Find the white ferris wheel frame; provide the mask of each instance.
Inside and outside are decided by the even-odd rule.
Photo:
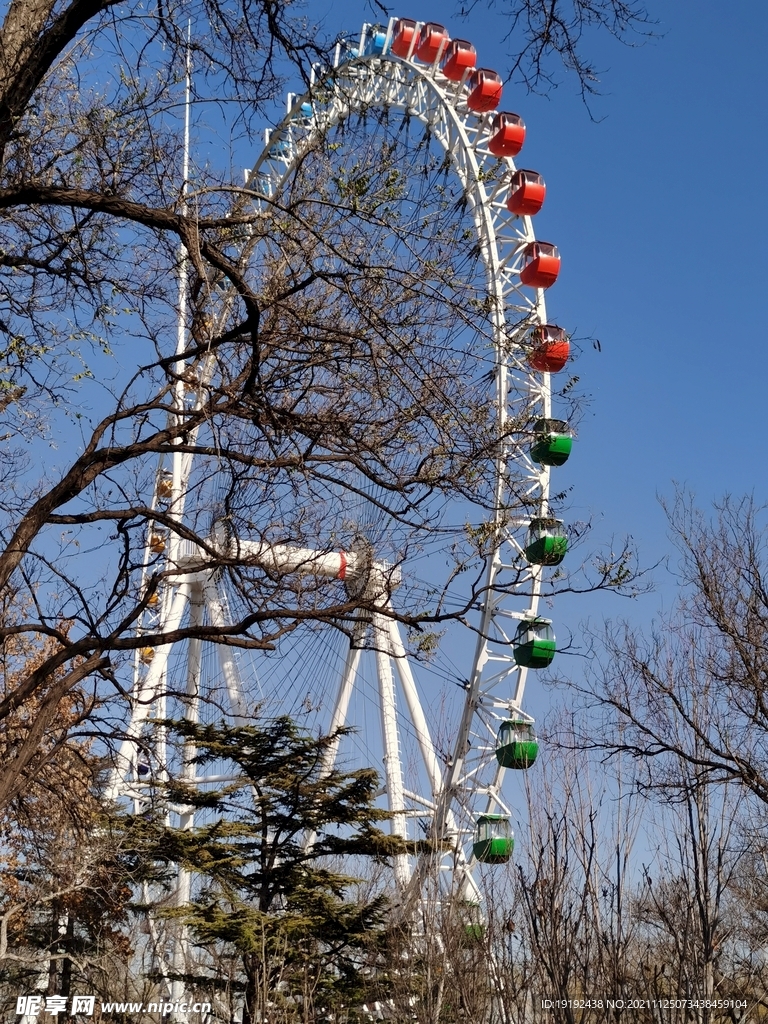
[[[535,515],[547,515],[550,467],[534,465],[517,440],[508,437],[495,465],[495,507],[504,508],[508,462],[514,461],[527,478],[527,505],[542,510],[523,516],[512,525],[499,519],[493,550],[487,559],[472,668],[465,682],[463,707],[449,764],[443,764],[434,745],[391,602],[397,575],[385,563],[356,564],[356,552],[328,552],[236,540],[238,555],[272,570],[351,579],[357,574],[378,589],[379,609],[357,627],[340,680],[328,731],[344,725],[359,662],[363,632],[373,629],[379,690],[386,797],[394,834],[406,835],[407,804],[420,807],[419,818],[431,817],[431,835],[439,840],[432,851],[414,858],[403,854],[394,860],[394,880],[404,906],[439,872],[453,894],[472,903],[481,901],[474,857],[464,851],[478,814],[511,814],[500,792],[505,770],[494,758],[495,725],[513,715],[531,720],[521,709],[528,670],[517,665],[512,653],[512,634],[521,621],[537,617],[541,590],[542,566],[528,566],[522,582],[530,602],[524,610],[510,608],[507,590],[496,586],[500,571],[519,571],[523,545],[515,537]],[[471,209],[486,270],[486,288],[492,301],[496,410],[501,433],[507,421],[509,380],[514,375],[517,394],[544,419],[552,416],[549,374],[530,371],[521,341],[532,325],[547,323],[543,290],[523,287],[519,279],[525,247],[535,240],[531,219],[509,213],[504,199],[514,160],[494,156],[488,149],[492,114],[475,114],[467,108],[465,82],[449,82],[439,69],[439,58],[430,66],[389,54],[394,18],[388,25],[383,55],[362,56],[371,27],[364,25],[358,51],[339,44],[332,68],[313,69],[310,93],[289,97],[286,118],[267,135],[265,149],[246,178],[257,206],[267,206],[302,154],[326,132],[355,112],[374,108],[399,110],[423,123],[448,155]],[[165,557],[165,581],[157,610],[147,610],[152,631],[174,632],[187,614],[190,625],[202,623],[205,607],[211,624],[225,626],[229,617],[225,592],[206,563],[207,555],[170,530]],[[137,772],[137,744],[152,720],[166,718],[167,675],[171,644],[157,646],[148,665],[137,651],[130,718],[111,776],[107,797],[132,799],[140,807],[150,785]],[[394,675],[406,700],[410,730],[417,738],[430,793],[405,792],[400,761]],[[191,455],[177,451],[158,468],[153,507],[161,505],[163,480],[169,481],[166,514],[182,523]],[[239,725],[253,720],[232,647],[217,644],[220,671],[228,692],[232,721]],[[197,722],[200,685],[201,640],[187,640],[185,716]],[[181,271],[176,407],[187,409],[200,399],[184,391],[183,374],[185,288]],[[477,769],[468,766],[467,751],[479,739],[495,769],[481,784]],[[167,777],[164,733],[157,727],[154,748],[158,766],[151,782]],[[178,906],[190,900],[190,877],[180,870],[176,896]],[[218,781],[187,766],[183,777],[191,784]],[[180,827],[192,827],[192,814],[179,811]],[[337,749],[330,749],[326,766],[330,767]]]

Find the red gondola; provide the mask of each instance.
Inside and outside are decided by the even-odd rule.
[[[471,69],[475,67],[477,57],[475,47],[469,41],[454,39],[448,46],[445,55],[442,70],[445,77],[452,81],[459,81],[466,70]]]
[[[450,37],[445,27],[437,23],[426,23],[422,27],[415,50],[415,56],[424,63],[432,64],[450,43]]]
[[[407,57],[414,39],[416,30],[416,21],[408,19],[398,19],[393,28],[392,42],[390,49],[395,55],[403,58]]]
[[[558,372],[564,368],[569,358],[570,352],[570,344],[568,336],[563,328],[553,325],[538,325],[530,332],[530,340],[532,348],[528,357],[528,362],[533,369],[548,373]]]
[[[476,69],[468,80],[468,90],[467,105],[470,110],[477,112],[483,112],[495,109],[499,104],[502,93],[502,78],[497,72],[487,69]]]
[[[507,210],[519,216],[527,215],[532,216],[539,212],[544,202],[546,191],[546,187],[542,177],[538,172],[522,169],[515,172],[511,178],[507,202]]]
[[[501,112],[496,114],[493,120],[491,128],[491,137],[488,144],[489,152],[498,157],[515,157],[521,150],[525,139],[526,127],[521,117],[514,113]]]
[[[547,242],[534,241],[527,244],[523,252],[524,262],[520,275],[522,284],[535,288],[548,288],[555,282],[559,273],[561,260],[556,246]]]

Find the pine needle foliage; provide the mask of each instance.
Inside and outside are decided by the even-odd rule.
[[[187,721],[166,723],[193,766],[214,765],[217,773],[233,780],[207,789],[177,781],[157,786],[151,812],[122,819],[123,847],[134,877],[170,883],[179,864],[193,875],[191,902],[165,911],[185,924],[194,938],[197,962],[192,973],[197,984],[201,981],[201,962],[208,965],[212,987],[221,987],[223,962],[239,964],[233,987],[244,999],[243,1022],[247,1024],[277,1002],[283,1005],[283,1019],[303,1019],[309,1001],[327,1007],[362,1003],[366,977],[374,970],[383,939],[388,897],[371,882],[371,865],[385,865],[395,853],[403,852],[403,844],[378,826],[387,813],[373,805],[380,783],[374,769],[347,771],[326,768],[326,756],[335,736],[310,736],[285,716],[256,726],[198,725]],[[200,810],[202,823],[186,830],[166,825],[169,805]]]

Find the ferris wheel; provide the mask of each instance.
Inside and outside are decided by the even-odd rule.
[[[485,520],[471,525],[467,507],[421,509],[416,541],[409,515],[393,516],[369,479],[326,479],[321,504],[287,484],[272,495],[270,528],[231,512],[232,479],[217,480],[214,460],[196,466],[186,450],[166,455],[158,465],[152,505],[180,529],[149,525],[145,565],[163,565],[165,583],[148,601],[139,629],[174,634],[182,625],[218,627],[244,616],[249,594],[228,585],[226,575],[206,568],[206,553],[186,538],[201,531],[230,565],[258,565],[278,593],[281,586],[318,593],[331,586],[364,609],[337,627],[324,616],[292,631],[256,656],[197,638],[138,650],[130,717],[109,792],[141,803],[156,776],[170,769],[161,722],[179,709],[189,719],[251,723],[255,717],[291,714],[301,727],[327,734],[352,727],[329,751],[326,763],[378,767],[392,832],[409,841],[412,852],[394,858],[394,886],[404,907],[430,890],[477,904],[482,898],[481,871],[509,860],[513,852],[512,811],[502,791],[505,772],[528,769],[538,753],[534,722],[523,706],[528,674],[550,664],[557,650],[551,621],[539,611],[545,574],[567,555],[567,533],[550,506],[550,470],[566,462],[573,442],[569,424],[553,415],[549,375],[564,369],[570,353],[567,333],[547,320],[544,292],[557,278],[561,260],[555,245],[536,239],[532,219],[545,201],[542,175],[514,164],[523,146],[526,127],[518,114],[499,111],[503,84],[497,72],[478,67],[475,47],[436,24],[393,18],[387,27],[364,24],[359,40],[338,44],[331,67],[313,67],[309,92],[288,97],[287,114],[271,132],[246,179],[255,210],[291,209],[305,224],[298,248],[313,236],[317,258],[331,276],[344,238],[344,259],[377,246],[375,264],[413,284],[420,276],[442,349],[466,369],[468,389],[486,388],[498,437]],[[459,610],[432,660],[420,635],[405,635],[399,623],[403,608],[437,592],[441,609]],[[446,583],[445,550],[459,533],[475,545],[484,569],[463,594],[463,574],[454,566]],[[178,408],[194,409],[213,369],[203,358],[179,373]],[[286,541],[274,526],[288,502],[299,501],[307,542]],[[262,237],[258,258],[273,266],[290,263],[290,252]],[[351,242],[327,211],[351,208],[359,212]],[[373,190],[392,217],[366,218],[365,203]],[[232,298],[221,289],[216,316],[223,323]],[[391,332],[413,330],[406,317]],[[370,291],[387,286],[368,278]],[[354,358],[347,371],[354,391]],[[187,769],[188,781],[206,782]]]

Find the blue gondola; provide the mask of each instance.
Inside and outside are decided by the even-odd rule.
[[[374,56],[379,56],[383,54],[386,40],[386,31],[379,26],[367,26],[366,29],[363,51],[363,56],[367,57]]]

